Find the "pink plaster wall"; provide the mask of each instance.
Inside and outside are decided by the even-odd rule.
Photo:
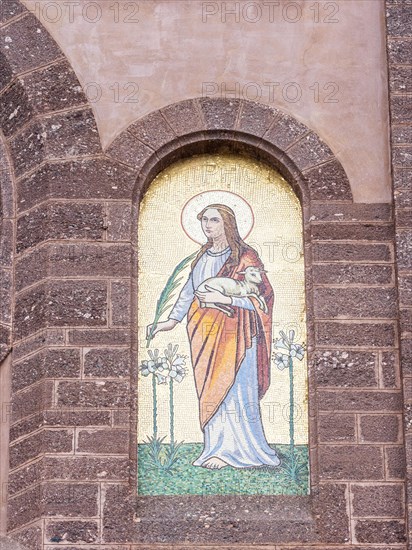
[[[62,48],[77,74],[92,103],[104,148],[132,122],[149,112],[183,99],[204,95],[207,91],[209,95],[255,99],[288,112],[317,132],[329,144],[349,175],[355,202],[390,202],[387,76],[384,24],[384,5],[382,0],[289,1],[285,0],[271,1],[206,2],[199,0],[137,0],[133,2],[108,0],[53,2],[49,0],[24,0],[27,7],[36,14]],[[325,102],[333,90],[337,93],[329,98],[338,102]],[[296,102],[295,93],[302,94]]]

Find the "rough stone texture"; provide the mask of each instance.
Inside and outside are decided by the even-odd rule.
[[[356,420],[354,414],[329,414],[319,416],[318,423],[318,435],[320,443],[331,442],[329,443],[338,442],[354,442],[356,434]]]
[[[195,100],[188,100],[167,106],[161,110],[169,124],[177,135],[182,135],[193,132],[200,131],[205,129],[205,124],[202,118],[200,109]]]
[[[385,451],[386,457],[387,477],[390,479],[404,479],[405,475],[405,449],[403,445],[401,446],[386,447]]]
[[[396,334],[394,324],[386,323],[378,323],[366,322],[362,323],[348,322],[331,322],[317,322],[315,329],[315,337],[318,344],[324,346],[329,346],[356,347],[361,346],[369,348],[382,347],[393,347],[395,344]]]
[[[83,346],[94,346],[103,345],[122,346],[130,344],[131,338],[130,331],[123,329],[93,330],[81,329],[69,331],[69,344]]]
[[[70,382],[62,381],[58,383],[57,398],[57,405],[64,407],[98,407],[99,409],[108,407],[111,408],[123,408],[128,406],[129,400],[128,382],[96,382],[92,381],[84,382]]]
[[[326,484],[319,485],[319,492],[316,499],[313,512],[318,517],[317,532],[318,539],[324,543],[347,543],[349,539],[349,521],[346,504],[346,488],[344,485]]]
[[[231,129],[235,127],[236,122],[240,107],[241,101],[237,99],[233,99],[228,101],[224,99],[212,99],[205,97],[198,100],[202,111],[204,120],[205,120],[207,129]]]
[[[153,153],[152,149],[148,147],[137,139],[133,134],[127,133],[128,134],[123,134],[113,142],[107,152],[107,154],[125,164],[137,170],[142,168],[149,159]]]
[[[397,315],[397,294],[396,289],[364,288],[355,289],[343,288],[316,288],[314,291],[315,315],[319,318],[337,318],[343,319],[364,318],[373,319],[371,318],[395,319]]]
[[[290,146],[305,135],[309,133],[309,129],[303,124],[296,120],[296,119],[285,113],[280,113],[269,130],[265,133],[264,138],[277,147],[283,150]]]
[[[318,350],[314,356],[314,366],[316,379],[318,386],[345,387],[377,387],[377,381],[376,362],[377,356],[375,353],[350,351],[338,351]]]
[[[394,279],[393,267],[389,265],[375,264],[349,264],[342,263],[338,264],[319,264],[313,266],[313,279],[315,284],[339,284],[347,286],[350,285],[369,285],[372,280],[376,284],[389,284],[393,283]]]
[[[122,457],[103,457],[78,456],[69,458],[53,457],[45,457],[43,467],[44,475],[51,480],[55,479],[79,481],[112,481],[127,480],[129,473],[129,459]]]
[[[98,541],[98,523],[91,521],[69,521],[57,520],[55,521],[48,521],[46,525],[46,536],[48,543],[52,542],[75,543],[82,543],[89,544]]]
[[[313,133],[309,133],[288,149],[288,154],[296,164],[299,169],[303,170],[311,168],[313,166],[329,161],[334,157],[333,153],[327,145],[321,141],[317,135]]]
[[[322,480],[332,479],[333,480],[377,480],[384,479],[384,464],[382,451],[379,447],[367,445],[342,445],[336,446],[328,445],[319,447],[319,475]]]
[[[166,120],[160,112],[154,112],[141,119],[129,127],[129,132],[134,135],[143,143],[152,149],[156,149],[167,143],[175,138],[175,135],[173,131]]]
[[[360,437],[361,441],[370,442],[393,443],[397,443],[401,434],[401,428],[400,417],[393,415],[384,415],[380,414],[375,416],[360,416]]]
[[[356,524],[356,533],[357,541],[363,543],[376,543],[385,544],[402,543],[406,541],[405,524],[403,521],[358,520]]]
[[[43,514],[47,516],[90,517],[97,516],[98,512],[98,485],[87,483],[78,484],[62,483],[49,483],[42,488]]]
[[[124,326],[129,325],[131,316],[131,286],[129,282],[117,281],[111,283],[111,300],[112,302],[111,319],[113,326]]]
[[[80,453],[103,454],[128,454],[129,448],[129,433],[127,430],[111,429],[106,429],[104,430],[83,430],[79,431],[76,452]]]
[[[381,518],[385,517],[398,518],[402,518],[404,513],[404,507],[403,503],[404,499],[403,491],[403,487],[400,483],[396,485],[390,484],[380,485],[362,486],[352,485],[353,499],[353,512],[355,516],[366,517],[377,517]]]
[[[394,412],[402,412],[402,396],[399,391],[393,392],[350,390],[345,391],[339,390],[318,390],[318,406],[320,411],[340,411],[344,412],[351,411],[379,412],[383,411]]]
[[[86,377],[109,378],[123,378],[129,376],[130,364],[130,354],[129,350],[116,350],[109,348],[103,348],[99,349],[93,349],[85,353],[84,358],[84,374]]]
[[[262,136],[267,131],[278,114],[278,111],[266,105],[256,103],[243,100],[237,128],[241,131],[245,131],[249,134],[257,136]],[[267,135],[265,138],[274,143]],[[276,135],[281,135],[280,132]]]
[[[7,28],[1,30],[0,35],[0,50],[6,57],[14,73],[19,73],[37,68],[40,65],[44,65],[58,59],[62,54],[58,46],[33,15],[27,12],[27,15],[23,18],[10,24]],[[10,38],[6,42],[6,36]]]
[[[338,243],[326,243],[315,243],[313,246],[313,257],[315,262],[329,262],[333,261],[358,262],[388,262],[392,261],[392,252],[390,246],[383,244]]]

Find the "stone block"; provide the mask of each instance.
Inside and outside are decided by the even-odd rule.
[[[45,457],[43,467],[46,478],[51,480],[56,479],[86,481],[124,481],[129,479],[129,458],[119,457],[103,457],[81,456],[74,456],[72,457]]]
[[[0,125],[5,136],[9,138],[27,123],[28,123],[33,116],[33,111],[28,99],[27,95],[23,87],[19,81],[15,81],[11,85],[0,97]]]
[[[317,385],[319,386],[352,387],[377,387],[376,361],[377,357],[375,353],[355,351],[323,350],[317,350],[314,355],[313,362]]]
[[[317,322],[315,326],[315,339],[317,344],[322,346],[363,347],[373,348],[378,347],[394,347],[396,342],[396,333],[394,324],[390,323],[377,323],[367,322],[359,323],[342,321],[338,322],[328,321],[330,322]]]
[[[394,278],[393,267],[389,265],[377,264],[354,264],[337,263],[333,264],[315,264],[312,269],[313,278],[314,284],[323,284],[359,285],[359,284],[368,285],[373,281],[374,284],[390,284],[394,282]]]
[[[20,77],[20,80],[23,85],[31,104],[37,113],[43,114],[58,110],[64,110],[83,105],[87,105],[87,99],[74,72],[68,62],[64,60],[50,67],[42,68]]]
[[[402,396],[400,391],[371,391],[349,390],[345,391],[339,390],[324,390],[322,389],[318,391],[318,407],[320,411],[365,412],[402,412]]]
[[[145,116],[136,122],[129,126],[128,131],[139,139],[140,142],[155,150],[176,138],[176,136],[166,120],[158,110]]]
[[[105,348],[87,350],[84,356],[84,374],[86,377],[109,378],[124,378],[130,376],[130,351],[128,350]]]
[[[62,381],[58,383],[57,398],[57,405],[63,407],[97,407],[100,409],[108,407],[111,408],[123,408],[128,406],[129,402],[130,387],[128,381],[116,382],[112,381],[100,382],[90,381],[80,382]]]
[[[102,429],[98,430],[79,430],[76,452],[79,453],[104,454],[114,454],[129,455],[129,441],[130,435],[128,430],[114,429]]]
[[[323,445],[319,447],[319,475],[321,480],[328,480],[326,479],[351,481],[362,480],[380,480],[384,478],[384,467],[382,450],[378,446],[358,445],[341,445],[337,446],[327,445]]]
[[[331,414],[325,415],[320,415],[318,418],[318,436],[321,443],[330,442],[328,443],[351,442],[355,442],[356,435],[355,422],[355,414]]]
[[[86,483],[48,483],[44,484],[42,489],[43,515],[47,516],[82,517],[90,517],[97,516],[98,512],[98,484]]]
[[[111,324],[114,326],[129,326],[132,324],[131,313],[131,285],[130,281],[115,281],[111,283]]]
[[[185,134],[201,131],[206,129],[205,123],[202,117],[200,108],[196,100],[186,100],[176,103],[167,106],[162,109],[163,114],[177,136],[181,136]]]
[[[405,450],[404,446],[398,445],[400,446],[385,446],[385,453],[387,477],[389,479],[404,479],[405,475],[406,468],[405,463]]]
[[[20,73],[29,71],[58,59],[62,54],[56,43],[45,29],[39,22],[34,15],[27,13],[26,16],[10,24],[0,32],[0,37],[1,51],[11,66],[14,73]]]
[[[206,125],[207,129],[230,130],[234,129],[236,124],[237,118],[241,104],[239,99],[212,98],[204,97],[198,100]]]
[[[153,150],[138,140],[135,136],[128,132],[123,132],[120,136],[115,139],[108,149],[106,153],[116,160],[123,163],[136,170],[140,170],[151,157],[154,153]]]
[[[132,216],[130,203],[120,203],[116,202],[108,205],[107,210],[107,222],[108,226],[107,235],[108,241],[121,241],[132,242]]]
[[[357,318],[365,318],[369,319],[376,318],[395,319],[397,316],[397,295],[396,288],[363,288],[314,288],[314,305],[315,317],[322,318],[352,319]]]
[[[365,415],[360,417],[360,439],[361,441],[377,443],[397,443],[401,436],[401,426],[400,417],[393,415],[386,415],[381,414],[377,415]]]
[[[131,335],[130,330],[123,329],[117,328],[119,329],[77,329],[69,330],[68,335],[70,345],[87,346],[111,345],[112,346],[122,346],[130,344],[131,340]]]
[[[334,261],[345,262],[392,262],[392,251],[390,246],[386,244],[371,244],[349,243],[314,243],[313,248],[313,258],[315,262],[330,262]]]
[[[47,293],[47,317],[50,326],[68,326],[70,327],[78,325],[89,326],[97,326],[106,325],[107,319],[107,286],[105,282],[83,281],[56,281],[49,282]]]
[[[305,135],[309,133],[309,128],[295,118],[285,113],[281,112],[276,118],[275,122],[265,134],[263,138],[283,151]]]
[[[382,518],[386,517],[397,518],[402,518],[404,513],[404,493],[402,484],[386,484],[384,485],[352,485],[353,501],[353,515],[359,517],[377,517]]]
[[[84,521],[78,520],[66,521],[62,519],[58,520],[50,520],[46,522],[46,539],[47,543],[54,542],[74,543],[89,544],[97,542],[99,538],[99,534],[98,523],[95,521]]]
[[[242,131],[255,136],[261,137],[267,132],[279,113],[277,110],[269,106],[250,101],[242,101],[242,105],[238,123],[238,130]],[[275,134],[272,138],[277,136]]]
[[[320,139],[316,134],[312,132],[303,137],[288,149],[287,154],[293,161],[300,170],[307,170],[319,164],[332,160],[334,156],[333,153],[327,145],[323,142]]]
[[[403,521],[367,520],[357,520],[355,530],[356,538],[359,543],[393,544],[404,543],[406,539],[405,525]]]

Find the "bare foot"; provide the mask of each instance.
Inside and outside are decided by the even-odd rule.
[[[209,469],[221,469],[229,465],[222,460],[216,457],[212,457],[206,461],[202,464],[202,467]]]

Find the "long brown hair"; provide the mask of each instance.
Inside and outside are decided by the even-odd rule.
[[[222,217],[225,233],[231,252],[230,256],[227,261],[228,267],[232,267],[237,266],[242,255],[247,251],[253,249],[245,243],[240,236],[238,229],[234,211],[226,205],[218,204],[211,204],[206,207],[197,215],[197,219],[201,221],[204,214],[208,209],[216,209]],[[202,246],[192,263],[192,270],[196,265],[201,257],[206,251],[212,247],[213,243],[212,238],[208,237],[208,241]]]

